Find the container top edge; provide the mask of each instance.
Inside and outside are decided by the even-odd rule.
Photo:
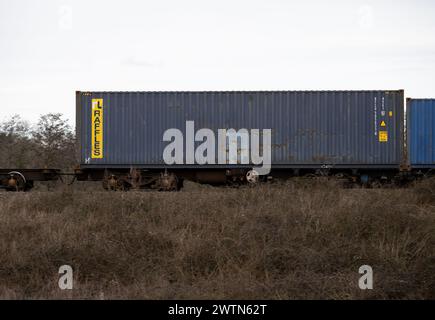
[[[163,91],[165,90],[159,91],[103,91],[81,90],[77,90],[76,93],[302,93],[325,92],[340,92],[344,93],[368,92],[404,92],[404,89],[392,89],[388,90],[380,89],[373,90],[222,90],[224,91],[215,90],[195,91],[197,90],[187,91]]]

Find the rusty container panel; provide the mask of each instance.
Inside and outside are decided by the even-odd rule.
[[[217,129],[272,129],[272,167],[305,167],[309,168],[327,166],[356,168],[367,167],[398,167],[402,160],[403,144],[404,91],[292,91],[260,92],[77,92],[77,131],[81,146],[80,155],[82,167],[131,167],[158,168],[165,167],[163,152],[168,143],[163,141],[163,134],[167,129],[176,128],[185,133],[186,121],[194,121],[195,129],[208,128],[217,133]],[[102,107],[100,119],[93,113],[92,109]],[[234,165],[205,165],[211,167],[239,167]],[[196,167],[196,165],[183,164],[176,167]]]
[[[431,168],[435,168],[435,99],[407,99],[407,117],[408,155],[409,161],[412,167]]]

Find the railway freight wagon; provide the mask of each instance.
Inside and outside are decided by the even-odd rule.
[[[261,179],[271,179],[275,177],[312,174],[337,175],[364,182],[397,174],[403,161],[404,91],[287,91],[265,92],[76,92],[77,117],[76,121],[79,144],[80,169],[76,173],[79,180],[102,180],[105,187],[111,189],[142,188],[156,188],[162,190],[171,190],[179,188],[183,178],[208,183],[227,183],[256,182]]]
[[[424,173],[435,170],[435,99],[415,99],[407,98],[407,137],[408,161],[411,167],[415,171],[420,171]]]

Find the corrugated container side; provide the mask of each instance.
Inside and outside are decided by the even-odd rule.
[[[407,99],[407,128],[408,132],[407,137],[408,155],[409,161],[412,167],[435,168],[435,99]]]
[[[163,150],[168,143],[163,141],[163,134],[167,129],[176,128],[185,133],[186,121],[194,121],[196,130],[203,128],[209,128],[217,134],[217,129],[272,129],[272,167],[317,167],[328,165],[339,167],[398,167],[402,159],[404,98],[403,91],[287,91],[265,92],[77,92],[77,133],[80,138],[80,159],[83,167],[137,166],[148,167],[164,167]],[[103,138],[103,158],[95,159],[91,157],[92,119],[91,109],[93,99],[101,99],[104,107]]]

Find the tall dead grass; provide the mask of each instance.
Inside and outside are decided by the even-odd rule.
[[[322,180],[308,182],[296,180],[290,183],[237,189],[188,186],[184,191],[176,193],[75,191],[67,188],[61,191],[21,194],[1,193],[0,201],[0,298],[12,299],[39,298],[53,298],[210,299],[435,299],[435,181],[426,180],[409,189],[341,189],[333,182]],[[58,287],[58,268],[66,263],[74,268],[74,290],[61,291]],[[363,291],[358,288],[359,266],[368,264],[374,269],[374,289]]]

